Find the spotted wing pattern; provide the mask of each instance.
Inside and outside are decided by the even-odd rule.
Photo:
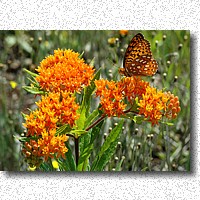
[[[154,75],[157,71],[158,67],[158,65],[156,61],[152,56],[152,53],[150,49],[150,45],[149,41],[147,41],[141,33],[138,33],[138,34],[134,36],[127,48],[126,52],[125,53],[123,64],[124,68],[122,68],[120,69],[120,73],[124,75],[129,77],[134,76],[150,76]]]

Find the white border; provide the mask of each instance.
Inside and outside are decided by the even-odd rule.
[[[104,173],[100,174],[90,173],[59,173],[54,174],[46,173],[32,173],[0,172],[0,199],[100,199],[193,199],[199,199],[200,194],[199,179],[199,148],[200,144],[199,137],[200,128],[199,123],[199,115],[200,91],[198,86],[200,75],[197,65],[199,60],[198,55],[200,51],[199,45],[200,5],[199,0],[174,1],[170,0],[161,1],[155,0],[151,1],[109,0],[98,1],[96,0],[79,1],[71,0],[66,1],[48,0],[49,1],[39,0],[28,1],[22,0],[0,0],[0,23],[1,29],[64,29],[133,29],[139,30],[160,29],[185,29],[191,31],[191,132],[192,172],[190,173],[121,173]]]

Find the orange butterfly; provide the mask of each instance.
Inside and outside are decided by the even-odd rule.
[[[139,33],[133,37],[125,53],[125,54],[123,62],[123,67],[125,68],[120,68],[119,73],[128,77],[135,76],[150,76],[154,75],[157,71],[158,67],[158,65],[156,61],[152,56],[152,53],[150,49],[150,45],[149,41],[147,41],[141,33]]]

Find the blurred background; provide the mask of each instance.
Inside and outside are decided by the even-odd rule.
[[[35,73],[35,69],[46,56],[53,54],[53,50],[58,48],[71,49],[80,53],[84,52],[83,57],[88,64],[95,57],[94,65],[96,70],[102,67],[102,77],[108,79],[120,80],[118,70],[122,65],[124,54],[129,42],[136,33],[141,32],[150,43],[153,56],[157,61],[159,65],[158,73],[153,77],[143,78],[149,81],[151,85],[159,89],[164,89],[171,92],[179,97],[181,109],[180,113],[170,126],[161,124],[152,128],[150,123],[143,123],[139,126],[129,119],[125,122],[122,134],[114,155],[112,159],[105,169],[107,171],[190,171],[190,131],[189,127],[190,117],[190,35],[189,31],[135,31],[125,31],[121,30],[103,31],[96,30],[94,31],[0,31],[0,171],[21,171],[26,170],[20,150],[20,145],[14,136],[20,136],[24,130],[22,125],[23,119],[20,112],[29,113],[27,108],[36,109],[35,104],[36,98],[22,89],[22,86],[29,84],[26,74],[22,71],[23,67]],[[107,120],[102,129],[102,133],[96,141],[96,147],[91,156],[91,160],[93,160],[100,146],[119,119],[111,118]],[[96,101],[92,101],[92,108],[96,106]]]

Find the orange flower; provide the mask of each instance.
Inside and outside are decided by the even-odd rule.
[[[75,96],[70,95],[68,92],[59,92],[61,93],[55,92],[50,92],[47,96],[43,96],[41,101],[36,103],[37,104],[39,108],[44,109],[48,112],[48,118],[52,123],[55,119],[55,122],[57,122],[64,124],[68,124],[72,127],[75,123],[75,120],[78,119],[79,115],[75,112],[78,110],[79,106],[75,101]],[[59,119],[56,121],[55,117],[56,118]]]
[[[55,136],[56,132],[56,129],[52,129],[47,132],[45,129],[42,133],[42,139],[41,137],[38,141],[38,145],[40,154],[39,156],[45,157],[44,158],[46,161],[49,157],[52,158],[53,158],[55,154],[57,157],[57,158],[61,156],[64,158],[65,158],[65,154],[68,150],[65,145],[65,143],[68,139],[68,136],[64,135],[59,136]]]
[[[139,101],[138,106],[139,104],[139,114],[144,115],[146,119],[152,123],[152,125],[157,124],[159,123],[157,122],[161,119],[162,115],[162,112],[165,107],[165,101],[162,101],[164,93],[160,92],[162,91],[157,91],[156,88],[151,88],[153,87],[148,86],[144,95],[143,93],[143,98]],[[165,99],[166,101],[169,99]]]
[[[110,117],[111,116],[119,116],[124,114],[124,111],[127,105],[124,102],[126,97],[127,99],[128,97],[129,104],[133,104],[134,101],[136,97],[137,97],[141,98],[144,93],[146,92],[146,87],[150,84],[140,79],[142,78],[138,77],[126,77],[121,80],[121,81],[117,82],[105,80],[103,79],[94,81],[97,88],[96,93],[97,96],[100,96],[100,100],[101,100],[100,104],[102,105],[101,109]]]
[[[80,116],[76,112],[79,107],[75,102],[75,97],[70,95],[68,92],[57,93],[55,92],[51,92],[47,95],[42,97],[41,101],[37,102],[38,109],[32,112],[26,116],[26,121],[24,125],[28,130],[26,136],[33,136],[35,139],[25,143],[24,147],[22,151],[32,165],[40,165],[42,156],[46,161],[48,157],[52,158],[54,154],[58,157],[62,156],[64,158],[65,154],[67,150],[65,143],[69,138],[65,135],[61,135],[63,136],[56,135],[57,124],[68,124],[72,127],[75,123],[75,120]]]
[[[120,84],[113,81],[110,81],[102,79],[103,80],[97,80],[96,79],[95,84],[97,88],[96,95],[101,97],[100,98],[101,102],[99,103],[103,106],[101,108],[109,117],[112,116],[118,116],[122,115],[125,108],[126,108],[126,104],[123,101],[124,97],[121,89]]]
[[[139,77],[133,76],[135,77],[127,77],[123,78],[120,82],[119,81],[120,87],[124,88],[122,90],[124,94],[124,96],[128,98],[128,101],[132,104],[136,97],[141,98],[142,96],[146,91],[147,86],[149,86],[149,83],[144,81]]]
[[[46,58],[41,62],[39,67],[35,70],[40,74],[36,78],[40,85],[43,89],[49,92],[54,91],[54,92],[65,91],[72,92],[77,91],[75,92],[80,92],[83,87],[89,85],[91,80],[93,77],[94,69],[90,66],[84,63],[84,60],[79,58],[79,54],[74,52],[71,50],[61,50],[59,49],[54,51],[54,55],[51,55]]]
[[[79,115],[76,112],[79,107],[75,102],[75,97],[70,95],[68,92],[57,93],[55,92],[51,92],[47,95],[42,97],[41,101],[35,103],[38,107],[38,109],[34,111],[32,111],[29,116],[28,114],[26,117],[26,123],[24,123],[24,125],[28,130],[27,136],[31,135],[32,136],[36,135],[37,136],[41,135],[41,133],[44,129],[48,131],[49,130],[57,127],[57,123],[65,124],[69,124],[71,127],[75,124],[75,120],[78,119]],[[61,94],[62,96],[62,101],[60,98]]]
[[[57,158],[61,156],[64,158],[65,158],[65,154],[68,150],[65,145],[65,143],[68,139],[68,136],[64,135],[60,136],[55,136],[56,132],[56,131],[55,127],[54,129],[50,129],[48,132],[44,129],[42,133],[40,138],[35,140],[31,139],[29,142],[25,142],[22,151],[26,157],[29,161],[29,164],[35,165],[39,165],[41,162],[41,158],[45,158],[43,159],[46,160],[49,158],[53,158],[55,154]]]
[[[119,117],[124,114],[125,110],[127,106],[124,102],[126,97],[132,106],[137,96],[139,101],[138,105],[140,107],[138,108],[139,112],[138,114],[143,115],[146,119],[152,123],[152,125],[158,124],[159,120],[164,116],[170,119],[174,119],[180,111],[179,100],[178,102],[178,97],[174,97],[170,92],[164,93],[161,91],[157,91],[156,88],[150,87],[149,83],[144,81],[139,77],[126,77],[118,82],[110,81],[102,79],[103,80],[95,80],[95,84],[97,88],[96,93],[97,96],[100,96],[100,100],[101,108],[108,116],[117,116]]]
[[[178,114],[181,110],[179,100],[177,96],[175,96],[169,92],[167,93],[166,94],[166,95],[169,99],[167,104],[166,107],[165,111],[165,115],[168,119],[172,119],[176,118]]]
[[[146,92],[143,96],[143,98],[139,101],[138,106],[139,104],[139,114],[144,115],[146,119],[152,123],[152,125],[158,124],[158,123],[162,116],[166,116],[167,118],[171,119],[175,118],[180,111],[179,100],[178,102],[178,97],[174,97],[174,95],[169,92],[168,93],[164,93],[161,91],[157,91],[156,88],[153,88],[149,86],[148,88],[147,86]]]

